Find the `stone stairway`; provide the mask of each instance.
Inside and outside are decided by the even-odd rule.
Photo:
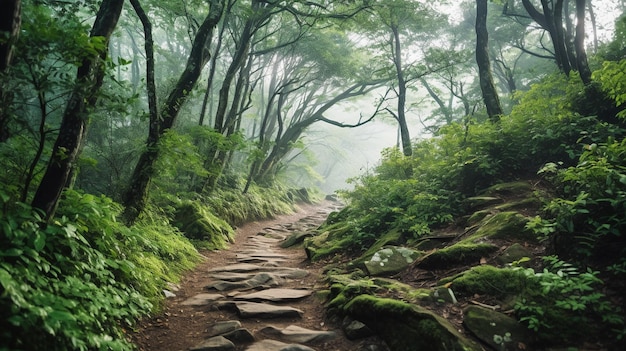
[[[307,267],[306,256],[301,248],[281,248],[287,238],[301,240],[307,232],[319,226],[336,207],[328,206],[293,223],[281,223],[265,228],[254,235],[245,238],[245,242],[236,249],[234,258],[225,265],[211,268],[208,273],[211,280],[203,292],[187,298],[180,305],[193,307],[198,313],[215,315],[203,336],[203,340],[188,350],[197,351],[232,350],[260,351],[385,350],[370,344],[364,347],[348,340],[343,331],[328,327],[320,315],[323,308],[321,300],[314,295],[319,277],[313,276]],[[315,316],[311,316],[307,310],[315,310]]]

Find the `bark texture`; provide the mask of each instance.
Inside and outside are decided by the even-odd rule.
[[[493,80],[488,48],[488,33],[486,24],[487,14],[487,0],[476,0],[477,14],[475,27],[476,33],[476,59],[479,71],[479,79],[483,98],[490,120],[497,122],[503,113],[499,98]]]
[[[195,86],[200,76],[202,70],[210,58],[209,48],[214,29],[220,20],[224,9],[224,0],[212,0],[211,5],[211,10],[198,30],[193,42],[191,52],[185,67],[175,86],[168,96],[158,121],[151,125],[146,150],[142,153],[130,179],[130,183],[124,197],[125,212],[124,217],[127,222],[132,225],[146,206],[149,184],[156,171],[154,165],[159,155],[159,142],[164,133],[173,127],[182,106]]]
[[[90,34],[91,37],[101,37],[105,39],[98,55],[85,58],[78,69],[75,87],[69,99],[64,112],[58,137],[53,147],[52,154],[45,173],[32,201],[33,206],[44,211],[47,220],[54,215],[60,197],[67,184],[78,156],[82,148],[88,122],[88,109],[96,104],[97,98],[97,93],[101,86],[105,71],[104,62],[108,53],[108,41],[116,26],[122,10],[124,0],[104,0],[101,4]]]

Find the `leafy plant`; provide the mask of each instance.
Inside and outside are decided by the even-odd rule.
[[[619,308],[615,307],[599,289],[603,283],[598,277],[599,272],[588,269],[582,272],[575,266],[559,259],[555,256],[544,256],[545,267],[541,272],[535,272],[532,268],[520,269],[527,277],[527,287],[519,300],[515,303],[515,309],[520,321],[525,322],[529,328],[537,332],[543,342],[556,343],[566,341],[572,342],[580,337],[577,327],[584,325],[591,328],[590,332],[601,332],[618,338],[624,327],[624,320]]]

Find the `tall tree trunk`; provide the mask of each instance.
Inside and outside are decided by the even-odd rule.
[[[584,40],[585,34],[585,12],[586,0],[576,0],[576,15],[577,21],[576,26],[575,45],[577,65],[580,76],[584,84],[587,85],[591,83],[591,71],[588,64]]]
[[[403,152],[405,156],[412,156],[412,148],[410,136],[406,119],[406,82],[402,65],[402,51],[398,27],[393,25],[392,24],[393,42],[394,46],[393,50],[394,56],[393,55],[395,70],[396,68],[396,75],[398,82],[398,93],[397,116],[398,120]]]
[[[0,74],[6,73],[10,65],[12,57],[13,47],[18,37],[21,24],[21,0],[0,0],[0,36],[9,39],[0,41]],[[0,143],[5,141],[10,137],[9,122],[11,114],[12,98],[12,93],[5,90],[5,86],[0,84]]]
[[[58,137],[54,145],[48,166],[34,197],[32,205],[44,211],[47,220],[54,215],[60,196],[68,181],[74,165],[83,145],[88,121],[88,109],[96,104],[97,98],[97,93],[101,86],[105,71],[104,62],[108,52],[108,42],[112,33],[116,26],[122,10],[124,0],[103,0],[100,7],[90,34],[91,37],[105,37],[105,42],[98,55],[87,57],[83,60],[77,72],[76,85],[69,99],[64,112]]]
[[[146,56],[146,80],[149,111],[149,119],[150,123],[149,132],[149,139],[155,140],[158,130],[158,120],[159,122],[155,77],[154,45],[152,31],[152,25],[149,18],[141,6],[138,0],[130,0],[131,4],[142,24],[144,32],[144,45]]]
[[[488,115],[491,121],[495,122],[499,121],[500,117],[503,113],[499,98],[494,84],[489,57],[488,46],[488,33],[486,24],[487,14],[487,0],[476,0],[477,11],[475,28],[476,32],[476,59],[479,71],[479,75],[480,85],[484,102],[487,110]]]
[[[176,85],[170,93],[165,104],[158,123],[151,125],[146,149],[140,157],[131,177],[129,186],[124,197],[125,210],[124,215],[125,220],[130,224],[134,222],[145,207],[147,199],[149,184],[155,172],[154,164],[159,155],[159,142],[164,133],[173,126],[181,108],[196,84],[203,68],[210,58],[209,49],[210,43],[214,29],[220,20],[224,9],[224,0],[212,0],[210,11],[196,34],[186,66]]]

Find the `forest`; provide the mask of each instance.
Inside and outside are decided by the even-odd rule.
[[[511,307],[515,318],[537,336],[528,348],[622,349],[626,332],[623,289],[626,281],[626,85],[626,2],[622,0],[494,0],[490,1],[334,0],[0,0],[0,350],[134,350],[129,334],[139,320],[163,308],[163,290],[200,262],[202,250],[223,250],[233,239],[236,225],[293,211],[299,202],[316,202],[333,191],[346,205],[318,230],[328,238],[324,244],[312,238],[304,243],[311,260],[360,259],[391,242],[425,253],[445,248],[424,248],[421,244],[441,232],[482,223],[506,210],[478,205],[494,200],[497,185],[532,184],[506,194],[509,198],[527,194],[520,231],[541,249],[539,263],[524,255],[489,274],[517,277],[523,284],[480,293],[501,298],[502,290],[520,291]],[[328,308],[349,313],[358,302],[337,282]],[[442,282],[470,295],[474,291],[458,277]],[[364,154],[375,155],[371,164],[357,164]],[[469,248],[482,259],[490,248]],[[437,266],[429,253],[419,264]],[[472,254],[454,252],[455,259]]]

